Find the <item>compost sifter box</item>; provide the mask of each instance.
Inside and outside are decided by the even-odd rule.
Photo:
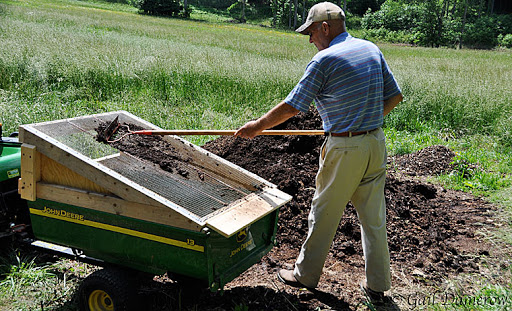
[[[36,239],[81,251],[85,255],[107,263],[135,269],[153,274],[173,273],[206,281],[212,290],[219,289],[261,259],[272,247],[275,240],[279,207],[291,200],[291,196],[277,189],[275,185],[177,136],[166,136],[162,138],[168,146],[168,155],[182,159],[180,172],[165,171],[158,165],[96,140],[97,128],[119,116],[119,122],[147,129],[160,130],[160,128],[125,111],[113,112],[20,126],[19,138],[22,143],[20,194],[28,202],[32,227]]]

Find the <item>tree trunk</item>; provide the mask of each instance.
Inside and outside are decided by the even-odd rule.
[[[455,13],[457,6],[458,0],[454,0],[453,7],[452,5],[451,15],[453,16]]]
[[[306,18],[306,0],[303,0],[302,6],[303,4],[303,9],[301,23],[302,25],[305,22]]]
[[[187,11],[187,9],[188,5],[187,0],[184,0],[183,3],[183,8],[184,12],[183,16],[187,18],[189,17]]]
[[[241,18],[241,22],[244,23],[246,22],[245,13],[246,4],[246,0],[242,0],[242,7]]]
[[[484,0],[480,0],[480,2],[478,8],[478,18],[480,18],[482,13],[483,4]]]
[[[448,16],[449,7],[450,1],[448,0],[444,0],[443,3],[443,16],[446,17]]]
[[[436,34],[438,39],[437,43],[437,47],[439,47],[442,41],[443,33],[443,26],[444,22],[443,17],[444,11],[442,6],[439,6],[437,12],[437,25]]]
[[[272,27],[275,27],[277,23],[277,14],[278,4],[278,0],[273,0],[272,2],[273,8],[273,12]]]
[[[346,10],[347,0],[344,0],[343,9],[345,12]],[[337,0],[337,5],[341,7],[341,0]]]
[[[461,29],[460,37],[459,42],[459,49],[462,48],[462,40],[465,29],[466,20],[468,5],[467,0],[465,0],[464,3],[464,10],[463,21]]]
[[[293,29],[296,29],[297,28],[298,12],[298,0],[294,0],[294,18]]]
[[[288,17],[289,15],[289,21],[288,28],[291,29],[292,25],[292,0],[289,0],[289,12]]]

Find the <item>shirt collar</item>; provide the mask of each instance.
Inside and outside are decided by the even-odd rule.
[[[352,36],[347,32],[343,32],[337,36],[330,42],[329,47],[330,47],[336,44],[341,43],[347,40],[352,38]]]

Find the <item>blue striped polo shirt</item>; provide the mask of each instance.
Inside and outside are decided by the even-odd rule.
[[[402,93],[379,48],[370,41],[354,38],[345,32],[333,39],[328,48],[318,52],[308,65],[303,76],[299,82],[286,98],[284,102],[301,111],[306,112],[314,99],[318,111],[323,121],[323,127],[326,132],[340,133],[350,131],[363,131],[372,130],[382,126],[383,122],[383,101]]]

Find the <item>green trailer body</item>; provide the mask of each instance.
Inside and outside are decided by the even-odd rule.
[[[178,137],[170,136],[163,137],[173,151],[186,158],[189,171],[186,175],[169,173],[146,161],[123,153],[95,140],[95,131],[100,123],[112,121],[118,115],[121,121],[148,129],[159,130],[156,126],[123,111],[109,113],[21,126],[20,130],[21,154],[21,177],[19,185],[20,196],[28,202],[33,234],[36,239],[78,250],[87,256],[110,264],[122,266],[153,274],[169,273],[191,277],[205,282],[213,290],[219,289],[258,261],[272,249],[275,239],[279,207],[292,198],[269,182]]]
[[[261,259],[273,246],[275,239],[277,216],[277,210],[266,216],[231,237],[227,238],[212,230],[207,229],[197,232],[110,214],[48,200],[37,200],[29,203],[32,226],[36,239],[70,247],[82,251],[84,255],[110,263],[157,275],[168,272],[198,279],[209,285],[212,290],[220,288]]]

